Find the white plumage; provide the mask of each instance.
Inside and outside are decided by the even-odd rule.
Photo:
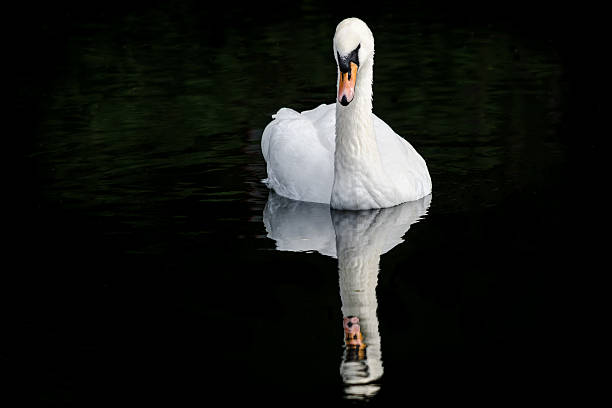
[[[334,38],[334,54],[338,65],[339,57],[346,64],[350,57],[358,67],[353,76],[350,93],[341,91],[347,87],[347,73],[338,68],[338,98],[335,104],[322,105],[312,110],[300,113],[288,108],[280,109],[265,129],[262,138],[262,152],[267,164],[268,177],[265,181],[267,185],[281,195],[296,200],[330,204],[333,208],[353,210],[390,207],[404,202],[417,200],[431,193],[431,181],[425,161],[408,142],[395,133],[389,126],[372,113],[372,91],[374,40],[370,30],[364,22],[355,18],[343,20],[338,26]],[[339,102],[340,94],[350,95],[350,101]]]

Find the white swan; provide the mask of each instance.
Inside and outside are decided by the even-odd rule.
[[[425,161],[408,142],[399,136],[386,124],[372,113],[372,92],[374,41],[372,33],[364,22],[356,18],[347,18],[337,26],[333,42],[333,48],[338,68],[337,99],[335,104],[321,105],[315,109],[299,113],[289,108],[281,108],[264,130],[261,143],[262,152],[267,164],[268,178],[263,181],[282,196],[297,200],[329,204],[334,208],[355,210],[391,207],[404,202],[417,200],[431,193],[431,180]]]

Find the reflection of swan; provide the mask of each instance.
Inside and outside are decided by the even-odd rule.
[[[334,227],[332,223],[329,205],[290,200],[278,195],[271,191],[264,209],[264,215],[263,219],[269,238],[275,240],[277,249],[283,251],[316,251],[324,255],[336,257],[336,247]]]
[[[263,221],[267,231],[268,237],[276,241],[276,249],[282,251],[316,251],[326,256],[337,257],[336,246],[336,231],[332,222],[332,212],[336,220],[342,214],[346,214],[342,217],[351,217],[350,212],[331,210],[328,205],[292,200],[281,196],[271,191],[264,209]],[[384,226],[385,232],[384,236],[378,236],[383,242],[381,256],[403,241],[402,237],[411,225],[427,212],[431,199],[431,194],[419,200],[392,207],[381,212],[372,211],[381,214],[381,218],[387,221]],[[368,211],[359,211],[354,214],[364,214]]]
[[[425,161],[408,142],[399,136],[386,124],[372,113],[372,92],[374,41],[371,31],[363,21],[350,17],[339,24],[333,40],[334,54],[338,67],[338,96],[336,104],[322,105],[313,110],[300,113],[287,108],[280,109],[265,129],[262,138],[262,152],[267,163],[267,185],[281,195],[294,199],[329,204],[336,209],[365,209],[390,207],[400,203],[420,199],[431,192],[431,181]]]
[[[340,369],[348,397],[363,398],[377,393],[379,387],[372,383],[383,375],[380,340],[378,328],[376,289],[380,256],[402,242],[402,238],[412,224],[425,215],[431,200],[431,194],[417,201],[405,203],[391,208],[359,211],[345,211],[331,210],[327,205],[289,200],[271,192],[264,211],[264,221],[269,237],[277,241],[277,249],[291,251],[315,251],[338,258],[340,293],[342,301],[345,353]]]

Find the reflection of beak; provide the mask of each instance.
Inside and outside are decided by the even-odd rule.
[[[340,78],[338,86],[338,100],[343,106],[347,106],[354,98],[354,90],[356,79],[358,65],[353,62],[350,62],[350,70],[347,72],[340,72]]]
[[[347,346],[366,346],[363,342],[363,336],[360,329],[359,318],[354,316],[353,316],[343,318],[343,326],[345,334],[345,342]]]

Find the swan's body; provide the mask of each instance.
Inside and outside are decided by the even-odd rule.
[[[283,107],[263,132],[262,147],[268,170],[267,185],[281,195],[296,200],[330,204],[335,180],[334,170],[337,163],[340,182],[336,186],[336,196],[342,195],[355,205],[341,206],[332,205],[334,208],[363,209],[389,207],[403,202],[417,200],[431,192],[431,182],[425,161],[407,141],[399,136],[382,120],[371,113],[374,135],[372,147],[379,157],[349,157],[344,161],[345,154],[335,158],[336,142],[336,104],[320,106],[313,110],[300,113]],[[354,150],[358,153],[359,146],[340,146],[344,150]]]
[[[366,209],[390,207],[408,201],[414,201],[431,193],[431,181],[425,161],[408,142],[399,136],[387,125],[372,113],[372,89],[374,40],[369,28],[359,19],[351,18],[343,21],[338,25],[334,39],[334,52],[338,66],[338,97],[336,103],[331,105],[322,105],[313,110],[300,113],[286,108],[280,109],[270,124],[265,128],[262,138],[262,151],[267,164],[268,177],[265,183],[278,193],[291,199],[329,204],[336,209]]]

